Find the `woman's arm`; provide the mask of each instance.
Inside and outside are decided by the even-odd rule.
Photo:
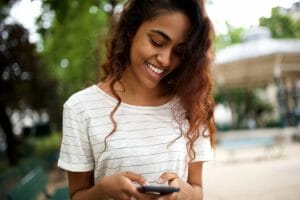
[[[194,195],[193,199],[201,200],[203,199],[202,188],[202,171],[203,162],[191,162],[193,163],[189,163],[188,170],[188,178],[187,182],[193,187],[194,191]]]
[[[93,171],[87,172],[69,172],[68,170],[68,179],[70,196],[72,200],[88,198],[87,197],[92,195],[88,193],[92,192],[91,191],[91,189],[94,185],[94,182]],[[93,198],[91,197],[90,197],[91,199]]]

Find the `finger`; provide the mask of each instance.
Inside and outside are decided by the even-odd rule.
[[[168,195],[159,196],[156,200],[176,200],[177,198],[177,193],[173,193]]]
[[[158,195],[152,194],[144,194],[137,191],[137,192],[132,195],[138,200],[157,200]]]
[[[128,171],[127,172],[123,172],[122,175],[127,178],[131,180],[133,182],[134,182],[138,183],[142,185],[146,184],[146,180],[142,175],[138,174]]]
[[[119,197],[118,198],[122,199],[131,200],[131,196],[129,194],[125,193],[121,193]]]
[[[179,178],[178,177],[174,179],[170,181],[169,180],[169,185],[173,187],[179,187],[180,186],[179,182]]]
[[[166,172],[162,174],[159,178],[157,182],[160,183],[164,183],[168,181],[169,183],[173,181],[174,179],[178,178],[178,175],[175,173],[170,172]]]

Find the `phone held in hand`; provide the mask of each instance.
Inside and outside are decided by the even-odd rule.
[[[163,195],[170,194],[174,192],[179,192],[179,188],[168,186],[140,186],[136,189],[140,192],[143,193],[155,194],[159,195]]]

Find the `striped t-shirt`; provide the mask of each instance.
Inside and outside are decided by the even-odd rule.
[[[63,117],[63,135],[59,159],[58,166],[66,170],[76,172],[84,172],[94,170],[94,176],[95,180],[118,172],[127,171],[131,171],[143,175],[149,183],[154,183],[163,172],[173,172],[178,174],[183,180],[187,181],[187,170],[188,156],[186,148],[186,141],[183,136],[176,140],[180,134],[179,126],[173,116],[173,109],[177,104],[176,98],[165,104],[158,106],[136,106],[122,103],[114,115],[117,125],[117,129],[107,140],[107,146],[104,152],[104,138],[111,132],[113,125],[110,118],[110,114],[117,102],[115,99],[107,94],[96,85],[93,85],[72,95],[64,104]],[[213,156],[209,138],[200,137],[194,145],[196,156],[195,161],[204,161],[211,160]]]

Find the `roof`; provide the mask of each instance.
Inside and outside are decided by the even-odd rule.
[[[222,64],[239,61],[247,59],[268,56],[276,54],[300,54],[300,39],[281,39],[263,38],[259,38],[261,39],[252,40],[230,46],[216,53],[216,64]]]

